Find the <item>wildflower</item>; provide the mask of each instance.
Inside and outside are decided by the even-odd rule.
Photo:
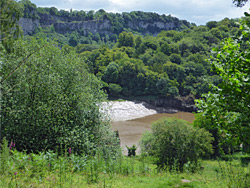
[[[16,177],[17,173],[17,172],[15,172],[14,174]]]
[[[12,148],[15,148],[15,144],[12,140],[9,147],[10,151]]]
[[[13,142],[11,141],[9,148],[11,150],[13,146]]]
[[[68,151],[69,154],[73,153],[72,152],[71,148],[69,148]]]

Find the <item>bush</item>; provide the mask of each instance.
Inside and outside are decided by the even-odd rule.
[[[164,118],[153,123],[152,128],[152,133],[147,133],[142,136],[141,144],[142,152],[157,157],[157,164],[159,168],[164,169],[168,169],[172,170],[177,168],[178,170],[182,171],[185,164],[191,165],[193,167],[198,167],[198,159],[208,153],[212,153],[212,147],[211,143],[213,139],[209,133],[203,129],[195,128],[186,121],[173,118]]]

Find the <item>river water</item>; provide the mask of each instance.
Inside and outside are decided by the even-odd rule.
[[[126,145],[130,147],[134,144],[138,147],[137,151],[135,152],[140,153],[139,142],[140,139],[142,135],[145,131],[150,131],[151,129],[151,123],[163,117],[174,117],[185,120],[191,123],[195,120],[194,114],[186,112],[178,112],[171,114],[163,113],[151,115],[141,118],[131,120],[123,121],[116,121],[112,122],[112,128],[113,130],[117,130],[119,131],[119,135],[121,142],[121,146],[123,149],[125,154],[126,152]]]

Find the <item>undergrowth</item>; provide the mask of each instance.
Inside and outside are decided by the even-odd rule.
[[[16,150],[8,145],[7,141],[4,141],[1,147],[0,156],[0,187],[56,187],[102,187],[106,188],[110,187],[117,188],[147,188],[155,187],[159,188],[174,187],[241,187],[248,187],[250,184],[250,177],[249,179],[250,170],[249,165],[242,165],[241,160],[235,158],[229,161],[211,161],[201,161],[202,168],[193,174],[187,165],[183,172],[163,170],[158,170],[154,158],[142,156],[128,157],[121,155],[115,158],[104,156],[101,151],[97,151],[94,155],[87,156],[83,155],[74,155],[69,149],[65,149],[65,153],[60,155],[51,151],[41,152],[36,154],[32,153],[28,154]]]

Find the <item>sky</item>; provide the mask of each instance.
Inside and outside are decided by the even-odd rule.
[[[244,12],[249,12],[250,6],[250,1],[242,8],[238,8],[233,5],[232,0],[31,0],[31,2],[35,4],[39,7],[55,7],[59,9],[63,9],[68,10],[72,8],[72,10],[84,10],[84,11],[104,9],[107,12],[112,12],[116,13],[136,11],[155,12],[161,14],[171,15],[184,20],[194,23],[198,25],[205,25],[209,21],[219,21],[226,17],[229,18],[239,18],[244,16]]]

